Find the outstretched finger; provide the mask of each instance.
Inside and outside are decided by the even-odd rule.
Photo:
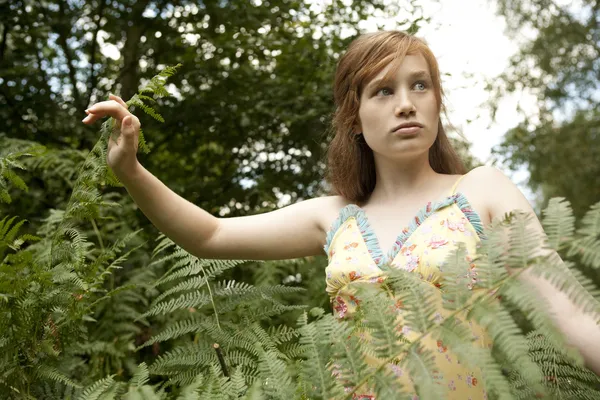
[[[109,94],[109,99],[117,101],[120,104],[126,109],[128,109],[128,105],[125,103],[123,99],[118,96],[117,96],[113,94]]]
[[[109,116],[115,119],[120,123],[125,116],[131,115],[131,113],[119,103],[113,99],[109,101],[100,102],[95,104],[87,110],[88,116],[81,121],[87,124],[91,124],[100,119],[104,117]]]

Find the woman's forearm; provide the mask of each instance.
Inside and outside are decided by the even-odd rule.
[[[214,233],[218,227],[219,219],[175,193],[139,163],[126,174],[122,172],[116,172],[117,176],[125,186],[129,194],[147,218],[151,221],[154,226],[177,244],[194,255],[202,256],[202,246]]]

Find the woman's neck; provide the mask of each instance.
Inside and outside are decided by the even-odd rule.
[[[426,197],[431,196],[432,187],[436,187],[438,183],[437,179],[439,175],[431,166],[428,159],[428,153],[426,156],[399,164],[390,160],[376,160],[376,184],[374,190],[367,203],[386,204],[390,205],[397,204],[399,199]]]

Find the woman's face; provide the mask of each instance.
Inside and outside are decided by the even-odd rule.
[[[383,69],[372,81],[367,83],[363,90],[361,95],[359,112],[360,124],[358,128],[363,134],[366,142],[373,151],[376,158],[381,157],[392,159],[401,159],[407,156],[415,156],[421,153],[427,153],[437,137],[439,117],[439,112],[428,64],[423,55],[406,55],[398,69],[389,82],[380,81],[388,72],[391,65]],[[404,124],[409,124],[404,128],[396,129]]]

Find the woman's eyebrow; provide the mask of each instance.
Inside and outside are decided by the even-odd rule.
[[[413,79],[422,78],[431,79],[431,78],[428,72],[424,70],[418,70],[420,71],[415,71],[410,74],[410,77]]]
[[[414,71],[409,74],[409,80],[412,80],[422,78],[428,79],[430,80],[431,78],[428,72],[424,70],[416,70],[418,71]],[[396,79],[392,78],[387,79],[384,77],[373,80],[371,83],[370,82],[367,86],[365,90],[367,91],[371,89],[373,87],[377,87],[380,83],[384,83],[388,84],[392,82]]]

